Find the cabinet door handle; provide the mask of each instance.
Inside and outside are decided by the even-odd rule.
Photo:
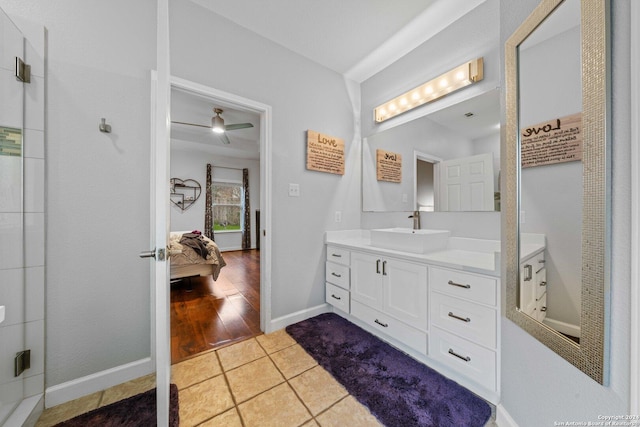
[[[376,273],[379,274],[380,274],[380,264],[381,260],[379,259],[377,260],[376,261]]]
[[[377,319],[376,319],[373,321],[383,327],[387,328],[388,326],[389,325],[381,322]]]
[[[334,272],[331,273],[331,274],[336,277],[340,278],[341,276],[341,275]]]
[[[449,285],[454,286],[455,286],[468,289],[471,287],[469,284],[463,284],[457,283],[451,280],[449,280],[448,283]]]
[[[387,275],[386,268],[387,261],[385,261],[387,260],[383,261],[382,266],[382,274],[386,276]]]
[[[448,351],[448,353],[466,362],[468,362],[472,359],[468,356],[462,356],[458,354],[452,349],[450,348]]]
[[[339,297],[334,294],[332,294],[331,297],[337,300],[341,300],[341,297]]]
[[[467,317],[465,318],[456,315],[452,312],[450,312],[449,311],[448,316],[465,322],[471,322],[471,319]]]
[[[524,267],[525,273],[524,281],[528,281],[532,280],[532,266],[528,264],[527,263]]]

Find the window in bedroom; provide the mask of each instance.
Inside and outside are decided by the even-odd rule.
[[[243,203],[243,189],[241,183],[213,182],[211,187],[212,195],[213,219],[215,232],[222,231],[241,231],[242,221],[244,208]]]

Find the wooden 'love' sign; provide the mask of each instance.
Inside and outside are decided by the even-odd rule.
[[[378,149],[376,151],[376,176],[378,181],[383,181],[397,183],[401,183],[402,179],[402,158],[401,154]]]
[[[306,166],[308,170],[344,175],[345,166],[344,147],[344,141],[339,138],[322,134],[308,129],[307,134],[307,161]]]
[[[582,123],[582,112],[563,117],[557,118],[521,129],[521,167],[525,168],[565,162],[578,161],[582,160],[583,146]]]

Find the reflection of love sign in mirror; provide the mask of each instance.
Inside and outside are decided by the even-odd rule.
[[[170,199],[172,203],[180,208],[184,211],[192,205],[199,197],[201,193],[201,186],[197,181],[190,179],[184,180],[177,178],[173,178],[170,180],[171,190]]]

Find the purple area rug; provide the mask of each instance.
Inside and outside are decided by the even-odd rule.
[[[156,402],[156,390],[155,388],[148,391],[94,410],[58,424],[54,427],[128,427],[148,427],[157,425]],[[169,422],[169,427],[177,427],[179,423],[178,390],[176,384],[170,384],[170,399]]]
[[[431,426],[480,427],[485,425],[491,415],[491,408],[485,401],[463,387],[384,342],[338,315],[327,313],[289,326],[285,329],[303,348],[360,402],[367,407],[376,418],[387,427]]]

